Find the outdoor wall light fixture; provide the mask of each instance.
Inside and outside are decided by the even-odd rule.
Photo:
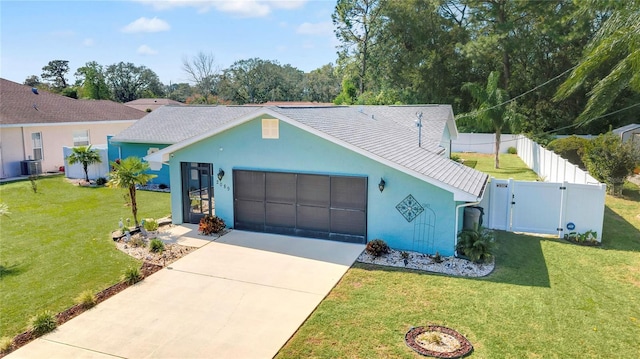
[[[379,184],[378,183],[378,187],[380,191],[380,192],[384,192],[383,191],[385,187],[386,183],[383,178],[381,178]]]
[[[218,173],[217,176],[218,180],[222,180],[225,174],[224,170],[220,168]]]

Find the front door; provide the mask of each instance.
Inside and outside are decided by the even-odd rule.
[[[188,223],[198,223],[203,216],[207,214],[212,215],[214,210],[213,179],[212,181],[213,166],[209,163],[181,163],[182,175],[183,211],[183,222]]]

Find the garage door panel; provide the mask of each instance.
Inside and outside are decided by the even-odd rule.
[[[251,224],[264,224],[265,218],[265,210],[263,202],[248,201],[240,200],[235,201],[236,207],[236,217],[240,219],[242,223]]]
[[[284,203],[295,204],[296,200],[296,191],[294,190],[296,187],[296,175],[291,173],[266,173],[266,192],[265,197],[267,202]]]
[[[329,208],[319,207],[303,206],[299,205],[297,208],[297,228],[307,230],[320,231],[329,233],[330,229],[330,223]]]
[[[297,203],[303,205],[325,207],[329,207],[330,203],[330,176],[311,175],[299,174],[297,177]]]
[[[366,197],[367,183],[366,178],[354,177],[331,177],[331,208],[339,208],[365,210],[366,208]]]
[[[266,211],[265,220],[267,226],[286,227],[296,227],[296,206],[293,204],[266,203]]]
[[[362,235],[366,230],[366,214],[361,211],[331,209],[331,233],[342,233],[352,235]]]
[[[263,172],[245,171],[234,171],[234,185],[235,195],[237,199],[259,201],[264,201],[265,197],[265,176]]]

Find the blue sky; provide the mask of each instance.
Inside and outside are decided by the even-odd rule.
[[[261,0],[145,0],[113,1],[0,1],[0,77],[21,83],[30,75],[40,75],[43,67],[51,60],[69,60],[70,69],[68,80],[75,82],[73,73],[87,62],[94,61],[105,66],[122,61],[146,66],[156,72],[163,83],[187,82],[187,77],[181,69],[183,58],[194,56],[200,51],[213,54],[219,67],[226,68],[238,60],[256,57],[291,65],[307,72],[337,59],[335,38],[331,17],[336,2],[331,0],[297,0],[283,1]]]

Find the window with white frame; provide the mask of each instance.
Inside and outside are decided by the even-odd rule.
[[[73,133],[73,139],[74,147],[79,146],[86,146],[90,144],[89,137],[89,130],[74,130]]]
[[[34,160],[42,160],[43,158],[42,136],[41,132],[36,132],[31,134],[32,139],[33,157]]]
[[[279,120],[277,119],[262,119],[262,138],[265,139],[278,139],[279,137]]]

